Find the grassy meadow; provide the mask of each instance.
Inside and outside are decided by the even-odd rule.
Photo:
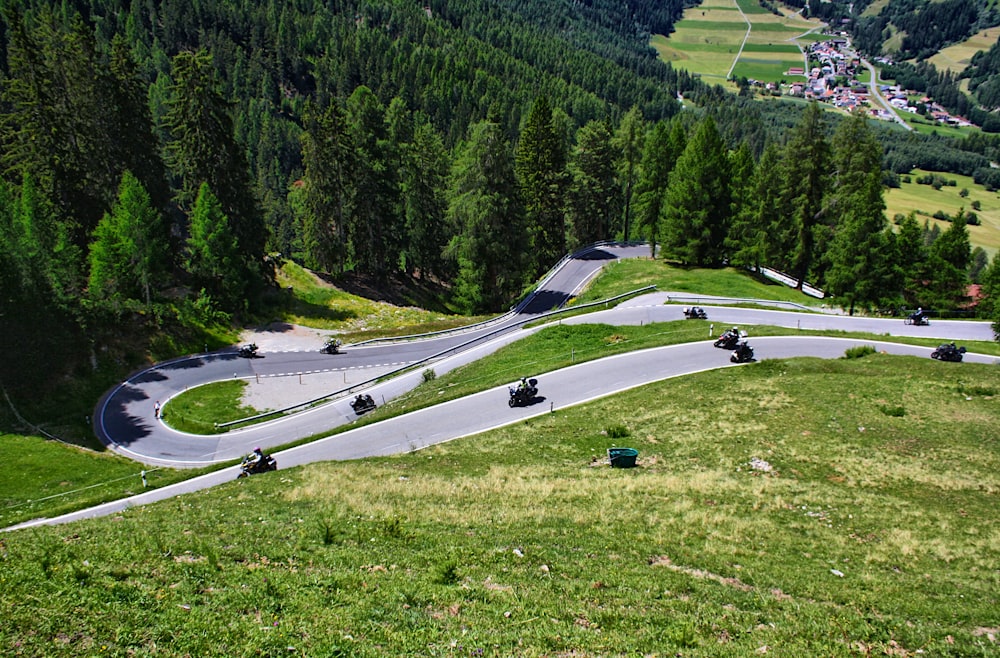
[[[39,437],[0,433],[0,446],[5,454],[10,474],[0,479],[0,528],[37,518],[51,517],[140,493],[143,489],[142,472],[146,468],[146,486],[160,487],[198,475],[203,471],[184,471],[149,468],[109,451],[99,452]],[[0,539],[0,563],[2,563],[2,539]]]
[[[410,305],[377,301],[348,292],[294,263],[287,260],[277,272],[278,285],[291,291],[288,308],[282,313],[282,321],[338,332],[348,340],[355,341],[384,336],[404,334],[413,331],[432,331],[464,325],[476,321],[466,316],[425,310],[417,303],[435,300],[413,299]]]
[[[769,361],[659,383],[491,432],[400,456],[281,470],[106,518],[0,536],[0,646],[6,655],[85,656],[711,656],[996,655],[1000,605],[997,445],[982,430],[1000,425],[995,367],[871,354],[861,359]],[[605,451],[616,444],[639,450],[637,469],[610,469]]]
[[[956,74],[961,73],[969,64],[973,55],[979,51],[988,51],[1000,38],[1000,27],[995,26],[981,30],[965,41],[946,47],[931,57],[927,61],[935,66],[938,71],[948,70]]]
[[[617,261],[605,266],[601,274],[570,304],[579,304],[608,298],[651,285],[664,292],[684,292],[696,294],[794,302],[807,306],[818,306],[822,304],[820,300],[783,285],[737,268],[714,269],[695,267],[680,267],[665,263],[661,260],[634,258]]]
[[[981,222],[980,226],[967,225],[972,245],[982,247],[993,257],[1000,249],[1000,196],[995,192],[988,192],[981,186],[974,183],[971,177],[948,173],[940,174],[946,179],[955,181],[955,186],[943,186],[937,191],[931,186],[912,182],[917,178],[934,172],[915,170],[909,174],[911,183],[902,182],[899,188],[888,189],[885,194],[886,214],[890,220],[897,214],[908,215],[912,210],[921,224],[926,220],[932,224],[938,224],[942,230],[946,230],[950,223],[932,218],[934,213],[940,210],[954,217],[961,208],[977,214]],[[974,210],[971,205],[973,201],[979,201],[982,209]],[[959,196],[962,189],[969,191],[966,198]]]

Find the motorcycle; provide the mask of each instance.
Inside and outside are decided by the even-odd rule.
[[[277,461],[270,455],[264,455],[259,458],[256,454],[252,453],[244,457],[240,465],[240,472],[236,478],[239,479],[254,474],[277,470]]]
[[[327,339],[324,345],[320,350],[321,353],[334,355],[336,354],[340,354],[340,348],[342,344],[342,340],[336,339],[331,338]]]
[[[745,363],[754,361],[754,353],[753,348],[749,345],[747,341],[741,341],[739,345],[733,352],[730,358],[731,362],[736,363]]]
[[[252,343],[247,345],[241,346],[239,349],[239,356],[246,358],[254,358],[257,356],[258,346]]]
[[[522,379],[518,385],[509,387],[509,407],[522,406],[530,403],[534,400],[538,393],[537,384],[537,379]]]
[[[904,320],[904,325],[923,326],[929,326],[929,319],[926,315],[914,313],[907,316]]]
[[[371,395],[365,394],[359,394],[350,404],[355,413],[359,416],[374,410],[377,406]]]
[[[707,319],[707,314],[704,309],[700,307],[694,306],[696,307],[686,307],[682,310],[686,319]]]
[[[953,343],[941,345],[931,353],[931,358],[944,361],[955,362],[961,362],[966,351],[965,347],[958,347]]]
[[[715,347],[731,350],[736,348],[741,338],[739,332],[729,329],[719,336],[719,337],[714,343]]]

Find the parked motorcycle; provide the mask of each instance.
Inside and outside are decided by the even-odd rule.
[[[250,454],[243,458],[240,466],[241,470],[237,477],[239,479],[254,474],[277,470],[277,464],[275,459],[270,455],[259,454],[255,452]]]
[[[740,340],[741,336],[737,328],[734,328],[724,331],[714,343],[715,347],[731,350],[736,348]]]
[[[703,308],[695,306],[693,307],[686,307],[682,310],[686,319],[707,319],[707,314]]]
[[[951,362],[961,362],[966,349],[964,346],[957,348],[954,342],[941,345],[931,353],[931,358]]]
[[[730,359],[734,363],[745,363],[754,361],[754,353],[753,348],[749,345],[747,341],[741,341],[738,346],[733,352]]]
[[[340,348],[343,342],[339,339],[330,338],[326,340],[324,345],[320,350],[321,353],[334,355],[335,354],[340,354]]]
[[[239,347],[239,356],[246,358],[254,358],[257,356],[258,346],[253,343]]]
[[[377,406],[371,395],[365,394],[359,394],[350,404],[355,413],[359,416],[374,410]]]
[[[521,406],[529,404],[534,400],[538,393],[537,384],[537,379],[533,378],[530,379],[522,378],[518,384],[509,387],[509,407]]]

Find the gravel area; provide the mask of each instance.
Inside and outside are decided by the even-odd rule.
[[[265,377],[250,380],[243,397],[243,403],[261,411],[279,409],[313,400],[327,394],[381,375],[394,368],[352,368],[277,377]],[[336,333],[292,324],[276,322],[261,328],[244,331],[241,337],[241,343],[257,343],[261,353],[285,351],[315,351],[321,348],[327,337]]]
[[[241,334],[241,343],[256,343],[262,352],[274,351],[319,350],[323,345],[327,337],[336,333],[282,322],[274,322],[262,328],[247,330]]]

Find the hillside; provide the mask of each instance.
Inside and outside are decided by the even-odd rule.
[[[996,652],[996,532],[997,452],[981,428],[999,424],[994,367],[870,355],[861,359],[772,361],[658,384],[488,433],[397,457],[287,469],[99,520],[5,534],[1,543],[0,645],[11,655],[247,655],[460,656],[635,655],[743,656],[758,653],[853,655],[857,652],[948,655]],[[639,449],[638,469],[608,469],[605,450],[616,444]]]

